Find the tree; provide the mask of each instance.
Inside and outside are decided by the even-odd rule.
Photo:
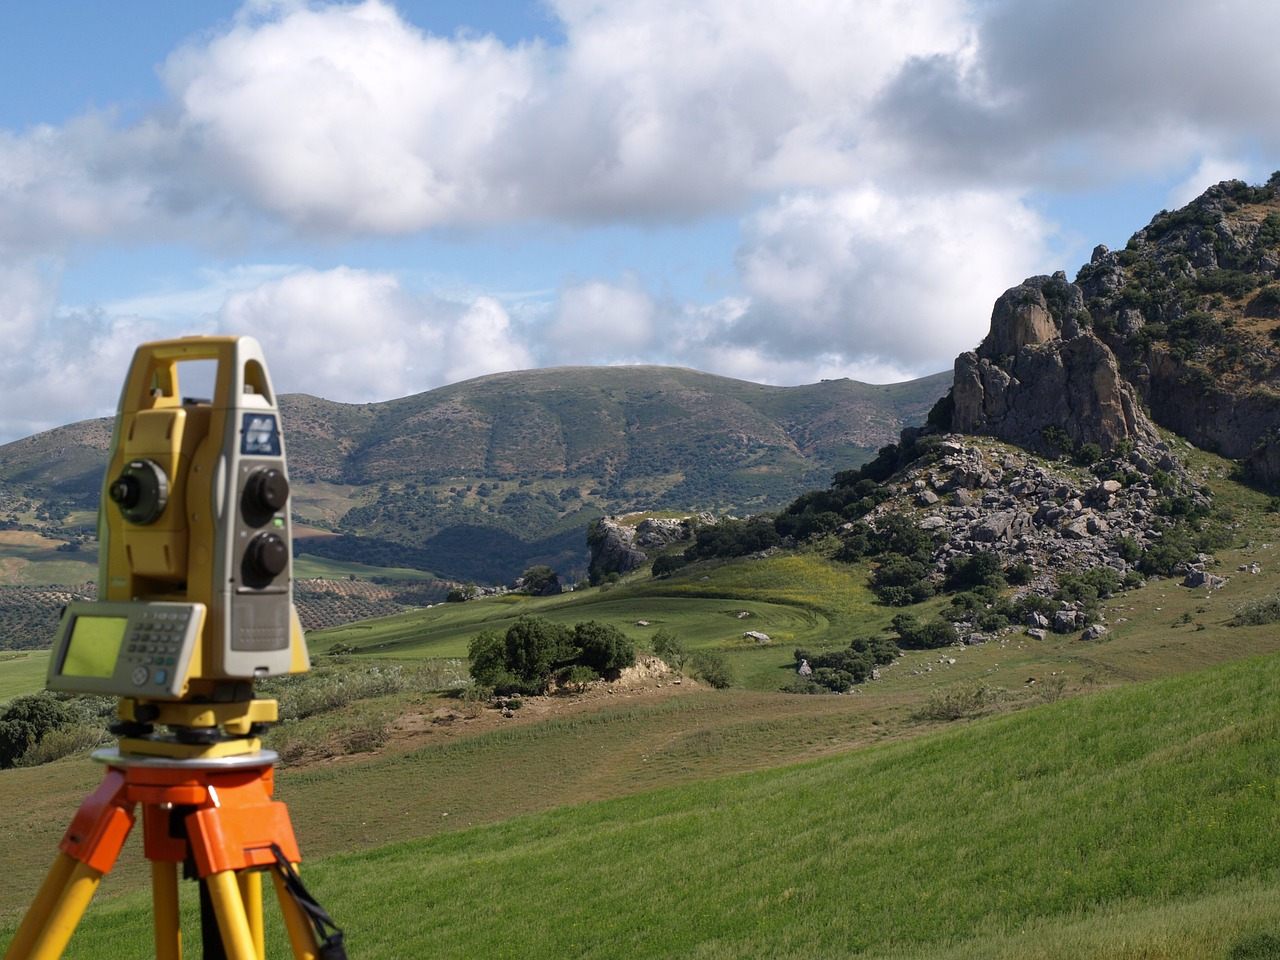
[[[523,575],[523,592],[533,596],[542,596],[558,594],[563,591],[557,574],[547,565],[537,565],[526,570]]]
[[[519,682],[506,668],[506,650],[504,637],[496,631],[485,631],[471,638],[468,647],[471,677],[479,685],[492,688],[496,692],[506,692],[518,688]]]
[[[681,554],[663,554],[653,560],[651,573],[654,578],[665,577],[688,564],[688,560]]]
[[[634,665],[636,658],[635,644],[614,626],[593,621],[587,621],[576,624],[573,633],[573,644],[577,649],[576,661],[593,669],[601,675]]]
[[[569,631],[564,627],[541,618],[526,616],[521,617],[508,628],[504,638],[506,668],[517,678],[535,688],[539,687],[557,663],[571,660],[573,656]]]
[[[15,697],[0,713],[0,768],[12,767],[27,750],[36,745],[46,734],[71,722],[74,718],[67,706],[46,690],[39,693]]]

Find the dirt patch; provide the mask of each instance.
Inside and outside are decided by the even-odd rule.
[[[19,530],[0,531],[0,545],[52,548],[63,541],[46,538],[37,532]]]
[[[631,700],[656,701],[704,689],[697,681],[680,677],[663,662],[652,656],[642,656],[634,667],[624,670],[616,680],[591,683],[581,692],[499,699],[483,704],[458,701],[434,701],[410,707],[391,723],[385,743],[375,751],[290,764],[296,769],[309,765],[365,761],[377,756],[410,752],[432,744],[477,735],[516,724],[527,725],[559,717],[585,715]],[[502,702],[519,699],[519,709],[503,709]]]

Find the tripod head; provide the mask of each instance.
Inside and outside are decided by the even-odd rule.
[[[290,491],[279,413],[261,347],[252,337],[187,337],[143,344],[136,351],[121,394],[99,508],[99,602],[72,602],[64,613],[50,659],[47,686],[52,690],[121,696],[124,719],[210,727],[237,715],[235,709],[217,708],[212,724],[195,719],[210,713],[203,705],[250,704],[254,678],[307,671],[309,661],[292,594]],[[181,380],[207,379],[212,374],[211,397],[199,399],[183,395]],[[187,710],[164,709],[169,705],[189,705]]]

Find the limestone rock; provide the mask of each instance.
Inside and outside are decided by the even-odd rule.
[[[1060,272],[1051,277],[1033,277],[1003,294],[994,307],[990,331],[977,350],[959,355],[954,370],[952,428],[961,432],[990,435],[1033,450],[1053,450],[1046,430],[1055,430],[1076,446],[1094,442],[1109,453],[1123,440],[1158,441],[1157,433],[1140,408],[1134,388],[1121,376],[1117,359],[1104,342],[1080,328],[1078,317],[1085,316],[1082,291]]]

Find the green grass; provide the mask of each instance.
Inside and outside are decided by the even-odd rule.
[[[331,579],[346,579],[352,575],[358,578],[367,580],[375,577],[388,577],[397,579],[431,581],[437,579],[434,575],[425,571],[406,568],[375,567],[364,564],[327,559],[308,554],[298,554],[293,557],[292,566],[294,578]]]
[[[20,651],[18,652],[0,652],[0,704],[20,695],[35,692],[42,688],[45,682],[48,662],[48,651]]]
[[[1226,957],[1250,935],[1280,934],[1280,714],[1280,657],[1271,656],[1049,705],[813,762],[644,792],[310,862],[304,872],[321,899],[347,931],[352,954],[364,957],[839,957]],[[149,935],[149,905],[141,893],[91,910],[68,957],[135,957]],[[300,825],[311,811],[291,796],[306,783],[280,785]],[[431,792],[431,764],[402,760],[419,772],[421,793]],[[352,798],[344,813],[355,817],[372,797]],[[483,766],[483,748],[469,759]]]

